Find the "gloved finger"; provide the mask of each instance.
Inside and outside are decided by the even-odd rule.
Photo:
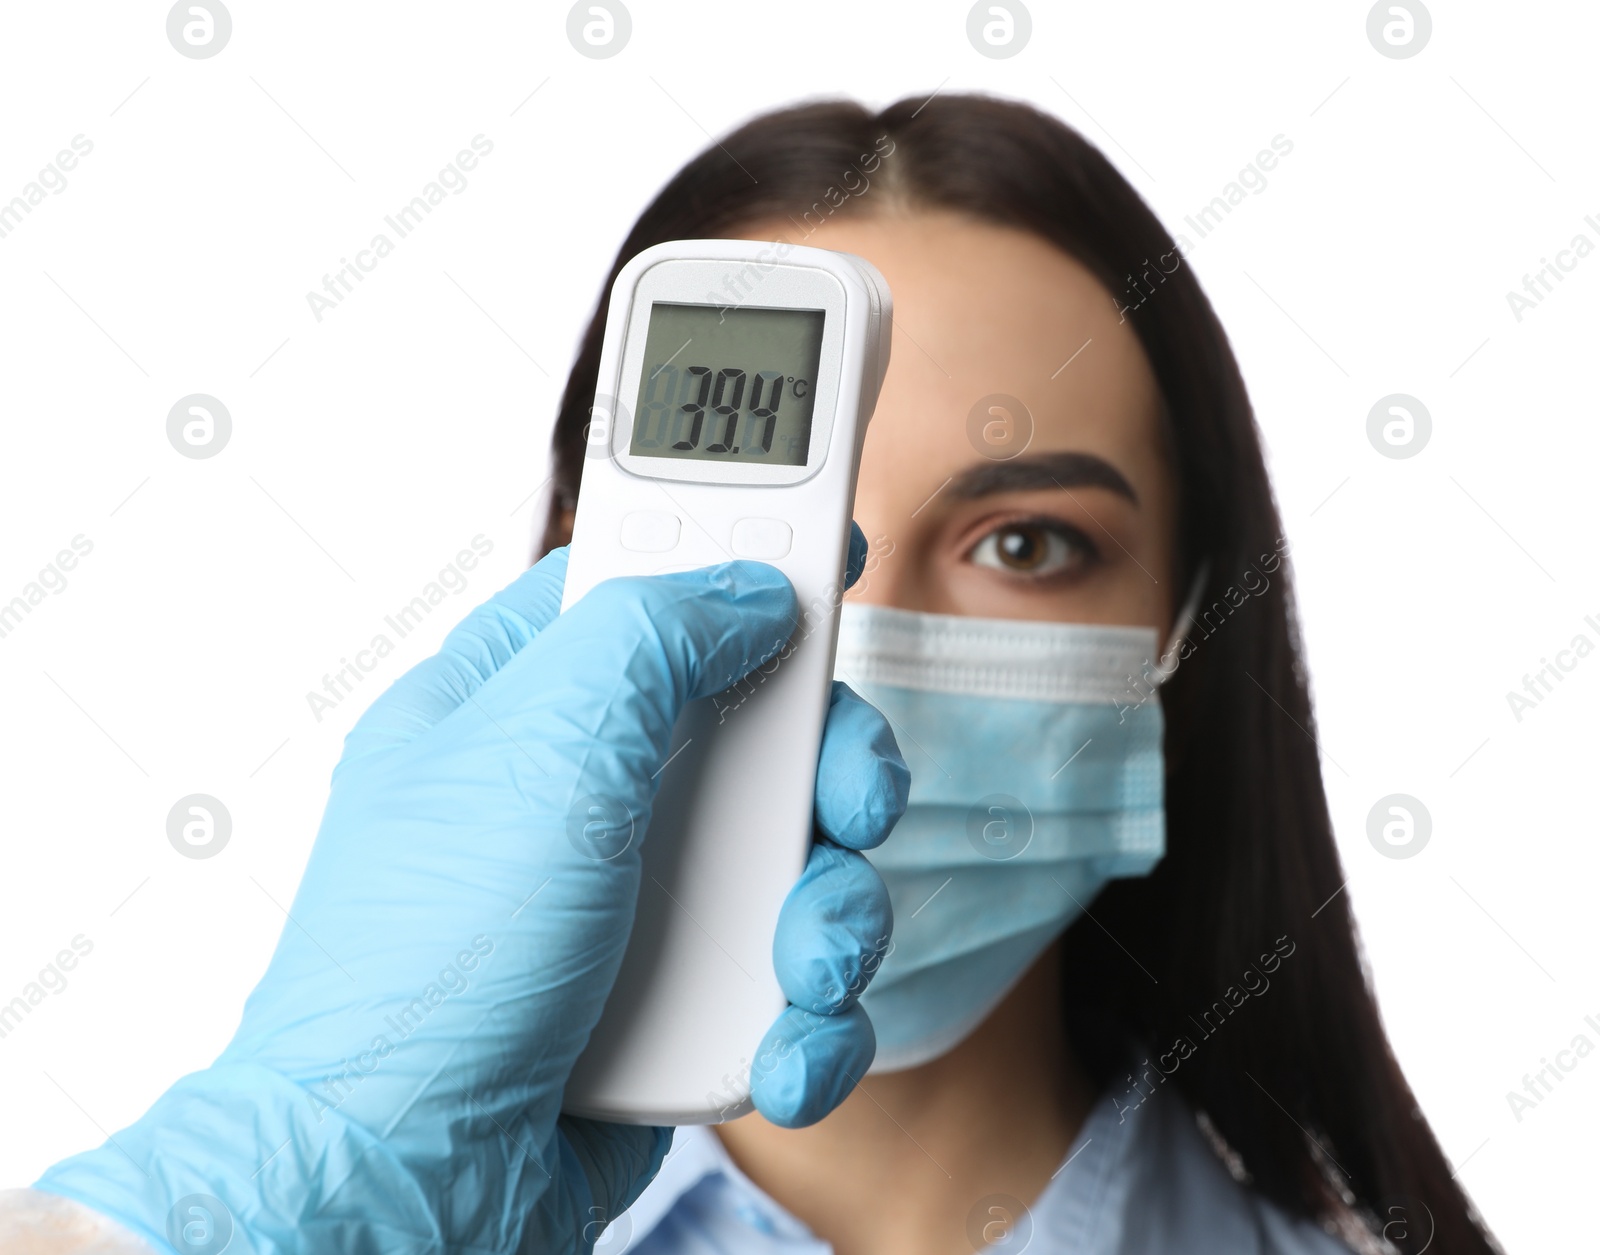
[[[568,549],[564,546],[554,550],[466,616],[447,635],[438,652],[410,669],[391,685],[360,718],[347,736],[341,763],[382,748],[408,742],[459,706],[558,616],[567,567]]]
[[[821,840],[812,845],[805,869],[782,903],[773,943],[774,969],[785,997],[795,1007],[814,1014],[837,1015],[853,1005],[878,968],[889,946],[893,917],[889,894],[881,876],[864,855]]]
[[[850,528],[850,538],[847,556],[845,584],[847,590],[857,582],[864,570],[869,550],[868,542],[859,526],[852,520]]]
[[[815,797],[815,819],[825,836],[852,849],[871,849],[882,843],[902,815],[907,804],[910,774],[889,724],[881,712],[853,692],[844,682],[835,680],[832,689],[819,757]]]
[[[852,1005],[838,1015],[819,1015],[792,1005],[779,1018],[764,1037],[751,1070],[752,1096],[758,1110],[770,1122],[787,1128],[803,1127],[822,1119],[846,1097],[871,1064],[876,1052],[876,1037],[869,1018],[860,1005]]]
[[[639,818],[647,813],[679,713],[689,701],[720,692],[778,652],[791,637],[798,618],[797,598],[787,578],[771,564],[740,560],[668,575],[614,578],[598,584],[544,630],[537,641],[494,675],[453,719],[489,719],[496,739],[508,739],[550,779],[571,779],[553,764],[581,765],[579,791],[611,799]]]
[[[669,1127],[625,1125],[563,1114],[557,1124],[563,1170],[576,1164],[584,1174],[592,1200],[588,1213],[573,1218],[579,1242],[552,1241],[566,1235],[551,1234],[531,1249],[554,1251],[587,1251],[597,1244],[607,1226],[629,1208],[656,1175],[668,1151],[674,1131]],[[620,1245],[607,1244],[607,1249],[620,1249]]]

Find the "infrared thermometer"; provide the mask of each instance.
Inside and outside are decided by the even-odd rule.
[[[889,360],[892,305],[887,283],[874,267],[855,255],[771,242],[688,240],[659,244],[636,255],[619,271],[610,301],[563,595],[563,611],[607,578],[677,572],[736,559],[758,559],[783,570],[797,593],[802,621],[778,655],[722,693],[686,706],[676,725],[643,842],[636,918],[615,987],[564,1091],[564,1111],[610,1121],[667,1125],[721,1122],[751,1111],[751,1070],[762,1037],[787,1004],[773,969],[772,948],[780,906],[805,867],[812,838],[815,778],[832,677],[856,480],[864,437]]]

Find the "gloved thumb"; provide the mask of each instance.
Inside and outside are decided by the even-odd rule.
[[[446,637],[439,652],[408,670],[363,714],[346,738],[341,767],[355,758],[412,740],[469,699],[475,691],[536,637],[559,613],[569,554],[566,546],[555,549],[463,619]]]
[[[788,579],[775,567],[755,561],[734,561],[680,573],[611,579],[598,584],[542,632],[535,646],[523,651],[473,696],[474,710],[464,710],[455,718],[485,725],[487,741],[510,740],[536,768],[535,779],[568,779],[574,793],[614,798],[634,816],[645,816],[667,757],[677,717],[688,702],[720,692],[784,649],[797,623],[797,599]],[[557,763],[580,766],[579,778],[569,779]]]

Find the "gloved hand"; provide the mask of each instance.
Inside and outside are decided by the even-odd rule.
[[[558,618],[567,551],[554,552],[456,626],[439,653],[405,674],[363,716],[348,736],[321,827],[282,937],[233,1040],[210,1068],[179,1080],[141,1119],[104,1146],[48,1169],[36,1188],[84,1202],[166,1249],[170,1218],[194,1222],[178,1251],[215,1251],[231,1225],[231,1252],[586,1251],[658,1171],[671,1131],[561,1116],[562,1089],[615,980],[632,922],[640,877],[638,842],[614,860],[594,860],[567,836],[574,805],[593,794],[623,802],[643,832],[676,717],[686,701],[717,691],[775,653],[796,626],[797,600],[782,573],[754,561],[602,584]],[[774,955],[780,982],[792,1004],[757,1050],[752,1087],[758,1108],[778,1124],[808,1124],[833,1109],[873,1059],[872,1026],[855,1000],[891,928],[887,892],[859,850],[880,843],[904,809],[909,777],[883,716],[837,684],[821,750],[815,813],[821,834],[782,914]],[[855,532],[852,579],[866,548]]]

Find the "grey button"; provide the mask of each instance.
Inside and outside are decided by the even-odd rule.
[[[780,520],[764,518],[746,518],[738,521],[732,530],[731,547],[735,554],[742,557],[768,560],[782,558],[790,552],[792,541],[792,529],[787,523]]]
[[[623,516],[619,541],[625,549],[641,552],[665,552],[677,547],[681,529],[680,520],[673,514],[661,511],[635,511]]]

